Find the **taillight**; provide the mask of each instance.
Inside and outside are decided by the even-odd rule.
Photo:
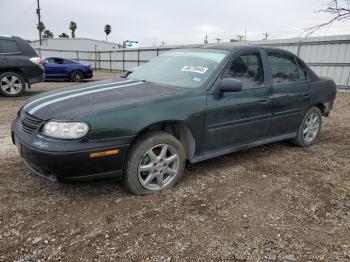
[[[42,65],[41,66],[44,64],[44,60],[38,57],[32,57],[34,58],[30,58],[29,60],[34,63],[38,65]]]

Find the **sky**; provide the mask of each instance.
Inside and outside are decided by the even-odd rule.
[[[327,21],[329,16],[316,12],[331,0],[223,0],[132,0],[40,0],[42,19],[47,29],[51,30],[55,36],[63,32],[70,34],[68,27],[71,20],[76,22],[78,26],[75,37],[82,37],[105,40],[104,25],[109,23],[112,27],[112,32],[107,40],[121,44],[125,40],[138,40],[141,46],[159,45],[164,41],[166,45],[181,44],[195,44],[203,42],[205,35],[208,35],[209,42],[215,42],[217,38],[227,41],[240,35],[246,35],[248,40],[259,40],[263,39],[263,33],[268,32],[270,39],[276,39],[306,36],[305,29]],[[37,22],[36,9],[37,0],[0,0],[0,34],[15,35],[30,40],[38,39],[38,33],[36,29]],[[319,31],[315,35],[327,35],[350,34],[350,21],[336,23]]]

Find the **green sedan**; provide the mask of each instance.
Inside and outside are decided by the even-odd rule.
[[[24,161],[34,174],[56,181],[85,181],[101,179],[119,179],[131,193],[142,195],[158,192],[174,186],[182,177],[186,161],[194,163],[236,151],[277,141],[288,140],[299,146],[311,146],[317,139],[321,130],[322,116],[329,116],[336,94],[336,85],[332,80],[318,77],[300,58],[286,51],[252,46],[222,45],[211,45],[197,48],[173,50],[163,54],[137,69],[127,77],[66,87],[46,92],[30,98],[20,110],[12,126],[12,139]]]

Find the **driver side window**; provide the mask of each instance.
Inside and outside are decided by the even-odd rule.
[[[243,89],[250,89],[259,88],[264,86],[264,73],[262,60],[259,52],[252,52],[246,53],[241,55],[233,61],[233,62],[223,75],[223,78],[233,78],[242,81],[243,85]]]

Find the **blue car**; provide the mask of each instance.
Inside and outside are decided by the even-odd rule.
[[[45,80],[70,80],[75,82],[79,82],[85,79],[92,78],[93,74],[92,69],[90,65],[85,65],[75,61],[67,59],[55,57],[50,57],[45,59],[44,63],[45,73]]]

